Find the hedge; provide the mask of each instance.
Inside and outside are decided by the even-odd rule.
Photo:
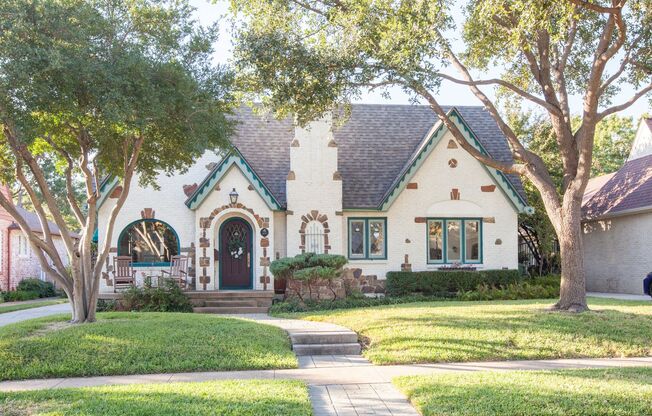
[[[436,271],[406,272],[387,272],[386,290],[388,295],[395,296],[403,296],[416,293],[420,293],[426,296],[444,296],[462,291],[471,291],[482,285],[497,287],[503,287],[521,280],[518,270],[493,270],[471,271],[449,271],[440,270]]]

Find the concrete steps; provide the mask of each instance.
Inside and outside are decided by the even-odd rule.
[[[221,314],[238,314],[267,313],[273,302],[274,292],[270,291],[195,291],[191,292],[186,292],[190,298],[193,305],[193,311],[196,313]]]
[[[358,341],[357,334],[352,331],[307,331],[297,332],[294,331],[290,333],[290,337],[294,351],[297,356],[318,355],[358,355],[361,351],[361,347]]]
[[[235,307],[212,307],[206,306],[204,307],[193,307],[193,313],[217,314],[240,314],[263,313],[267,313],[270,307],[249,307],[245,306]]]

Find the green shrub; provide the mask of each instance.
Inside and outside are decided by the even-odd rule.
[[[174,281],[166,281],[163,287],[151,287],[149,284],[142,288],[133,286],[125,291],[122,304],[125,309],[131,311],[156,312],[192,312],[192,305],[189,299]]]
[[[488,300],[507,300],[530,299],[537,299],[554,298],[559,296],[560,286],[560,276],[552,275],[528,279],[521,282],[509,284],[503,287],[498,287],[482,284],[472,291],[461,291],[458,295],[458,299],[467,301]]]
[[[31,300],[39,298],[39,293],[35,291],[29,291],[18,290],[14,291],[6,292],[3,296],[6,302],[11,302]]]
[[[277,314],[301,312],[306,312],[326,310],[345,309],[401,304],[406,303],[430,301],[441,300],[446,299],[441,297],[428,297],[421,295],[410,295],[412,296],[388,297],[382,297],[376,298],[363,296],[361,297],[348,297],[343,299],[327,300],[306,300],[302,302],[296,299],[290,299],[286,301],[275,303],[270,309],[269,313],[273,315]]]
[[[42,281],[38,279],[32,278],[24,279],[19,282],[17,286],[17,291],[37,292],[40,298],[52,297],[57,296],[57,292],[53,283],[46,281]]]
[[[336,291],[332,287],[332,281],[341,275],[342,267],[349,261],[343,256],[339,255],[325,254],[305,253],[291,257],[287,257],[273,261],[270,266],[270,270],[276,279],[296,280],[306,284],[312,294],[311,285],[319,281],[327,281],[329,287],[332,292],[334,297],[337,297]],[[298,292],[296,294],[303,301],[301,293]]]
[[[96,310],[98,312],[110,312],[117,311],[118,309],[118,304],[115,300],[99,299],[97,303]]]
[[[451,271],[440,270],[436,271],[408,272],[391,272],[387,273],[386,291],[390,296],[401,296],[418,293],[428,296],[448,296],[448,294],[473,290],[482,284],[497,287],[501,287],[521,281],[518,270],[493,270],[471,271]]]

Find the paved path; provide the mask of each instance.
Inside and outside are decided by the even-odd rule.
[[[454,372],[535,370],[552,370],[585,368],[652,367],[652,357],[634,358],[569,359],[455,363],[379,366],[367,365],[275,370],[230,371],[156,374],[116,376],[61,378],[0,382],[0,391],[28,390],[122,384],[164,383],[173,382],[188,382],[233,379],[241,380],[248,379],[291,379],[302,380],[312,385],[336,385],[389,383],[394,377],[410,375],[430,375]]]
[[[622,300],[648,301],[652,302],[652,297],[645,295],[624,294],[616,293],[589,292],[587,294],[588,297],[593,297],[608,298]]]
[[[0,314],[0,327],[3,326],[27,320],[65,313],[71,313],[71,305],[67,303],[53,305],[33,308]]]

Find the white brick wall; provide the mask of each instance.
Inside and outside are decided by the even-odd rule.
[[[587,280],[587,290],[591,291],[620,293],[643,294],[642,285],[643,278],[652,271],[652,212],[624,216],[605,220],[588,222],[583,225],[584,266]]]

